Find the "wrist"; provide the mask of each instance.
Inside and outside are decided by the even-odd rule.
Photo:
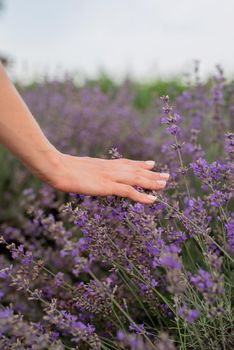
[[[61,161],[62,155],[53,145],[49,144],[48,147],[38,150],[37,150],[36,154],[33,155],[32,159],[33,160],[26,163],[25,164],[34,175],[43,181],[54,187],[56,186],[54,185],[57,181],[58,176],[61,172],[60,168],[61,166]]]
[[[55,188],[57,188],[57,184],[62,175],[62,160],[63,154],[57,150],[53,145],[51,149],[47,153],[47,161],[48,159],[47,166],[43,169],[44,173],[44,178],[45,179],[41,178],[46,182],[51,186]]]

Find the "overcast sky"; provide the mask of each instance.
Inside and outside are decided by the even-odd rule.
[[[90,76],[94,75],[102,68],[115,77],[120,77],[128,73],[140,78],[147,78],[190,71],[194,59],[200,59],[202,63],[202,70],[203,74],[211,72],[216,64],[220,63],[226,72],[234,73],[234,0],[83,0],[5,0],[5,9],[0,16],[0,51],[8,54],[16,61],[13,73],[19,75],[46,72],[50,74],[60,70],[70,71],[75,69]]]

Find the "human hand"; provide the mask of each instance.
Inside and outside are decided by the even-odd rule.
[[[141,187],[145,189],[156,190],[160,190],[164,188],[169,177],[169,174],[162,174],[150,171],[154,168],[154,162],[148,164],[142,161],[136,161],[124,159],[102,159],[86,157],[77,157],[60,153],[49,141],[43,133],[41,129],[3,69],[0,63],[0,104],[1,108],[0,119],[0,143],[8,149],[36,176],[60,191],[67,192],[71,192],[88,195],[101,196],[115,195],[128,198],[141,203],[152,203],[156,198],[146,194],[138,192],[133,186]]]
[[[154,162],[152,161],[145,162],[126,159],[103,159],[87,157],[79,157],[58,153],[58,159],[56,167],[49,179],[45,179],[50,185],[59,190],[65,192],[70,192],[88,195],[101,196],[115,195],[128,198],[140,203],[147,204],[153,203],[157,197],[139,192],[132,186],[138,186],[145,189],[156,190],[162,190],[165,186],[170,174],[153,172]]]

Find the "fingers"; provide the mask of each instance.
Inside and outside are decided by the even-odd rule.
[[[169,177],[169,174],[162,174],[153,172],[148,170],[139,169],[135,169],[132,171],[133,170],[127,171],[119,171],[111,172],[110,177],[111,181],[126,184],[133,186],[133,185],[138,186],[145,188],[152,189],[164,188]]]
[[[131,160],[129,159],[121,158],[113,161],[118,161],[120,163],[131,166],[138,167],[145,169],[153,169],[153,168],[155,165],[155,161],[152,160],[144,161]]]
[[[122,184],[113,184],[112,189],[112,194],[115,195],[128,198],[134,201],[139,202],[143,204],[151,204],[155,201],[157,197],[139,192],[132,187],[128,185]]]
[[[155,190],[159,190],[164,189],[166,185],[166,181],[164,180],[158,180],[156,181],[150,180],[144,177],[138,177],[137,179],[136,177],[136,182],[132,185],[141,187],[145,189]]]
[[[157,190],[163,189],[166,185],[166,180],[160,177],[150,178],[144,177],[146,176],[131,174],[127,173],[123,173],[115,176],[112,180],[113,181],[117,183],[126,184],[126,185],[135,186],[141,187],[146,189]]]
[[[170,173],[163,173],[155,172],[147,170],[141,170],[140,168],[139,175],[147,178],[151,180],[162,180],[166,181],[168,180],[170,175],[168,174]]]
[[[154,167],[155,163],[153,160],[145,161],[132,160],[124,158],[116,159],[106,159],[87,157],[79,157],[82,159],[87,162],[95,162],[101,164],[103,167],[103,163],[104,164],[109,166],[111,164],[118,165],[118,168],[121,164],[122,165],[133,167],[136,167],[146,169],[151,169]]]
[[[112,179],[116,179],[118,181],[122,181],[125,183],[129,183],[125,181],[129,176],[133,177],[134,174],[139,176],[146,177],[152,180],[169,180],[169,173],[162,173],[150,171],[152,170],[155,164],[155,161],[137,161],[123,158],[119,159],[108,159],[110,160],[95,158],[84,157],[82,158],[91,162],[95,162],[103,170],[105,167],[108,172],[112,173]],[[133,184],[132,180],[129,184]]]
[[[149,204],[154,202],[156,198],[147,194],[139,192],[134,188],[135,186],[150,190],[154,190],[155,191],[164,189],[169,176],[167,173],[157,173],[151,170],[154,166],[154,161],[145,162],[143,161],[137,161],[126,159],[115,159],[109,160],[103,159],[82,157],[79,161],[79,171],[78,173],[81,177],[81,169],[83,169],[84,174],[82,178],[86,180],[80,184],[79,193],[94,195],[115,195],[125,197],[137,202],[144,204]]]
[[[154,168],[155,162],[153,161],[145,161],[147,162],[141,161],[137,161],[126,159],[118,159],[113,162],[118,161],[118,167],[119,173],[122,172],[122,173],[127,172],[130,176],[134,176],[134,173],[139,176],[146,177],[152,180],[166,180],[166,182],[169,178],[169,174],[168,173],[164,173],[154,172],[150,170]],[[115,169],[116,175],[117,176],[119,176],[117,171]]]

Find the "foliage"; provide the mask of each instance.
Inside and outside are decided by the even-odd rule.
[[[113,86],[106,81],[104,90],[95,84],[89,84],[78,89],[70,79],[65,82],[46,82],[21,92],[48,137],[60,150],[73,154],[118,158],[122,156],[141,160],[156,159],[155,171],[169,171],[170,178],[166,191],[158,193],[156,202],[151,205],[143,205],[112,196],[98,197],[59,193],[46,185],[34,180],[22,166],[7,153],[1,150],[2,178],[0,220],[1,244],[0,267],[0,344],[2,349],[130,349],[134,350],[215,349],[231,350],[234,346],[233,314],[234,256],[234,219],[232,198],[234,165],[234,136],[232,132],[234,116],[234,86],[226,83],[222,70],[218,68],[216,75],[208,84],[202,84],[198,79],[186,89],[170,86],[173,104],[165,92],[161,99],[156,94],[138,103],[139,91],[129,80],[120,86]],[[155,91],[152,86],[145,91]]]

